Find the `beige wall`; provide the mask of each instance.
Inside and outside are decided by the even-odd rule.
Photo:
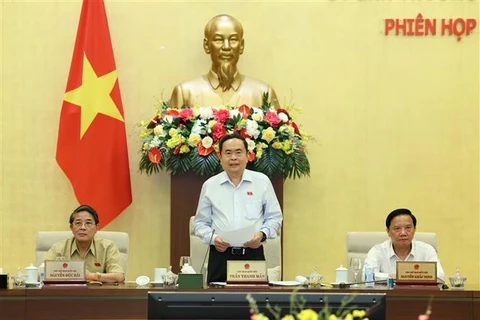
[[[312,177],[285,182],[284,277],[291,280],[296,274],[308,274],[315,264],[328,281],[333,281],[335,267],[345,263],[345,236],[348,231],[384,230],[385,215],[396,207],[410,207],[419,219],[418,231],[438,232],[439,253],[448,276],[459,266],[472,284],[479,284],[480,257],[479,222],[479,26],[473,34],[459,42],[453,37],[388,37],[383,34],[383,18],[413,18],[420,12],[427,18],[479,18],[479,1],[419,1],[399,2],[385,1],[237,2],[107,1],[106,5],[125,111],[132,182],[133,204],[104,230],[126,231],[130,234],[129,281],[142,274],[152,276],[153,268],[169,264],[169,176],[164,173],[149,177],[138,172],[140,142],[136,123],[152,117],[156,98],[168,99],[174,84],[205,72],[210,62],[202,50],[203,25],[214,15],[225,12],[237,17],[245,28],[246,48],[239,66],[244,73],[267,82],[275,88],[282,102],[292,102],[304,109],[297,119],[302,129],[316,137],[308,146]],[[10,273],[33,262],[35,235],[38,230],[67,230],[67,216],[77,204],[68,181],[54,160],[59,116],[79,18],[81,1],[6,1],[2,3],[1,123],[0,266]]]

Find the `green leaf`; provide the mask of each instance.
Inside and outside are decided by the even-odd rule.
[[[193,155],[191,165],[192,170],[197,174],[201,176],[210,176],[215,174],[221,171],[221,167],[217,156],[215,152],[213,152],[206,156],[202,156],[198,155],[198,151],[196,147],[190,152]]]
[[[308,159],[304,150],[295,150],[295,152],[285,157],[285,161],[284,166],[285,170],[283,175],[285,179],[288,178],[300,178],[303,176],[309,176],[310,172],[310,165]]]
[[[283,166],[284,162],[283,157],[284,153],[282,150],[278,150],[271,147],[263,150],[262,156],[260,159],[256,159],[254,163],[254,170],[261,172],[265,174],[271,178],[279,175],[283,175]]]
[[[268,92],[264,92],[262,98],[262,107],[265,111],[265,109],[269,109],[271,105],[269,101],[269,96]]]
[[[165,168],[165,159],[166,157],[161,150],[162,156],[162,158],[159,164],[152,163],[149,158],[147,152],[142,152],[142,155],[140,161],[139,168],[141,172],[145,172],[147,175],[151,175],[153,173],[157,173]]]
[[[172,173],[173,175],[182,174],[188,172],[191,168],[191,153],[187,153],[189,154],[181,154],[173,155],[173,154],[167,158],[166,166],[167,170],[168,171]]]

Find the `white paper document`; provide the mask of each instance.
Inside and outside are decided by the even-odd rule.
[[[270,281],[269,284],[276,286],[303,286],[303,284],[297,281]]]
[[[230,231],[225,232],[219,235],[222,237],[223,241],[228,243],[232,246],[237,247],[241,247],[243,246],[245,242],[247,242],[253,238],[256,232],[255,227],[252,225],[247,227]]]

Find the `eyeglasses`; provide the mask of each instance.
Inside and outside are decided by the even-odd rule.
[[[86,226],[84,227],[89,228],[95,225],[96,224],[92,221],[88,221],[84,222],[80,221],[76,221],[72,224],[77,228],[81,228],[82,226]]]

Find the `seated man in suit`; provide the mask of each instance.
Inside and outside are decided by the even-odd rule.
[[[97,212],[91,207],[87,205],[81,205],[74,210],[69,219],[70,227],[74,237],[55,243],[45,255],[43,260],[55,260],[59,259],[74,260],[85,260],[86,268],[86,281],[99,281],[107,283],[116,283],[125,281],[124,271],[120,263],[120,256],[118,248],[112,240],[94,238],[99,224],[99,218]]]
[[[391,239],[379,244],[373,246],[368,253],[364,264],[369,266],[374,267],[376,280],[380,280],[387,279],[389,275],[395,278],[396,272],[396,261],[433,261],[437,262],[437,278],[443,282],[445,281],[445,275],[435,249],[429,244],[419,241],[414,240],[417,220],[410,210],[401,208],[393,211],[386,217],[386,231]]]

